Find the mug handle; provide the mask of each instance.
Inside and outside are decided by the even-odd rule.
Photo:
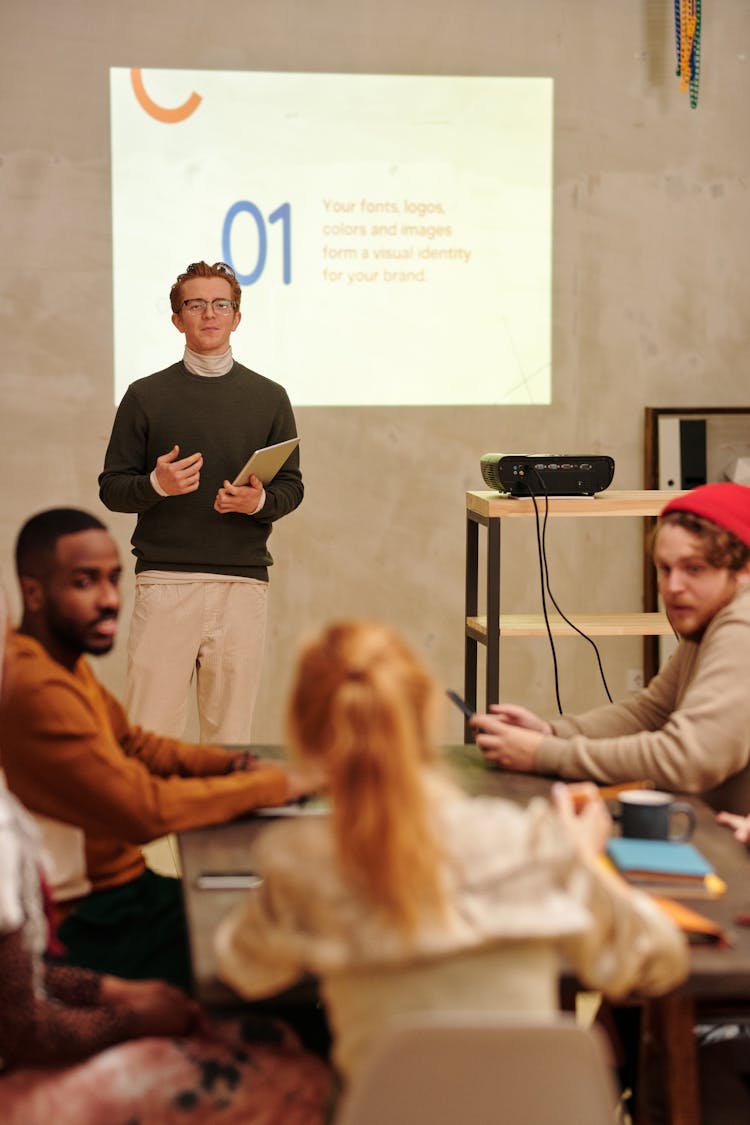
[[[685,802],[673,802],[670,808],[670,829],[669,840],[683,842],[689,840],[694,831],[696,823],[695,811],[691,805]],[[674,814],[684,814],[687,818],[687,822],[686,826],[682,832],[673,833],[671,827],[671,819]]]

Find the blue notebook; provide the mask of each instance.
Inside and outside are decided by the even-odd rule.
[[[621,874],[632,880],[657,880],[660,876],[670,880],[701,880],[714,872],[713,866],[692,843],[672,841],[623,838],[613,838],[608,842],[607,853]]]

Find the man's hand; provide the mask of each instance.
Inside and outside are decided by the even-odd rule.
[[[213,509],[220,513],[238,512],[250,515],[256,511],[264,492],[263,484],[257,476],[251,475],[248,485],[236,486],[225,480],[223,487],[218,490]]]
[[[733,814],[724,811],[717,814],[717,822],[730,828],[733,832],[735,837],[739,842],[747,844],[750,843],[750,816],[744,816]]]
[[[492,705],[490,714],[476,714],[468,723],[478,732],[474,738],[487,760],[496,763],[504,768],[522,772],[533,772],[536,752],[548,725],[524,709],[506,705]],[[533,720],[535,725],[531,726],[528,720]]]
[[[526,729],[539,732],[546,735],[553,734],[552,725],[546,720],[542,719],[526,708],[513,704],[491,704],[490,713],[502,719],[505,723]]]
[[[251,752],[238,752],[231,757],[226,773],[248,772],[271,768],[280,769],[286,774],[290,791],[286,800],[295,801],[302,797],[321,792],[326,786],[326,777],[322,770],[307,764],[303,765],[285,760],[258,757]]]
[[[101,980],[99,999],[102,1004],[129,1012],[133,1020],[134,1037],[183,1035],[191,1030],[198,1021],[200,1012],[199,1006],[178,988],[157,980],[129,981],[106,975]]]
[[[293,763],[282,765],[289,784],[289,794],[287,800],[292,801],[308,796],[323,792],[327,786],[327,782],[324,772],[320,769],[310,766]]]
[[[175,445],[170,451],[157,459],[155,470],[156,478],[163,491],[170,496],[189,493],[198,489],[200,481],[200,471],[203,465],[203,458],[201,453],[195,453],[179,460],[179,446]]]

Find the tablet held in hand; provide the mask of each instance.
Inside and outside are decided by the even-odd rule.
[[[255,451],[231,483],[236,486],[247,485],[251,475],[255,475],[265,485],[271,482],[293,451],[299,444],[300,438],[294,438]]]

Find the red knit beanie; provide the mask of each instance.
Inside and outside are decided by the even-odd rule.
[[[723,482],[702,485],[669,501],[659,515],[663,517],[671,512],[687,512],[704,518],[729,531],[746,546],[750,547],[750,487],[732,482]]]

